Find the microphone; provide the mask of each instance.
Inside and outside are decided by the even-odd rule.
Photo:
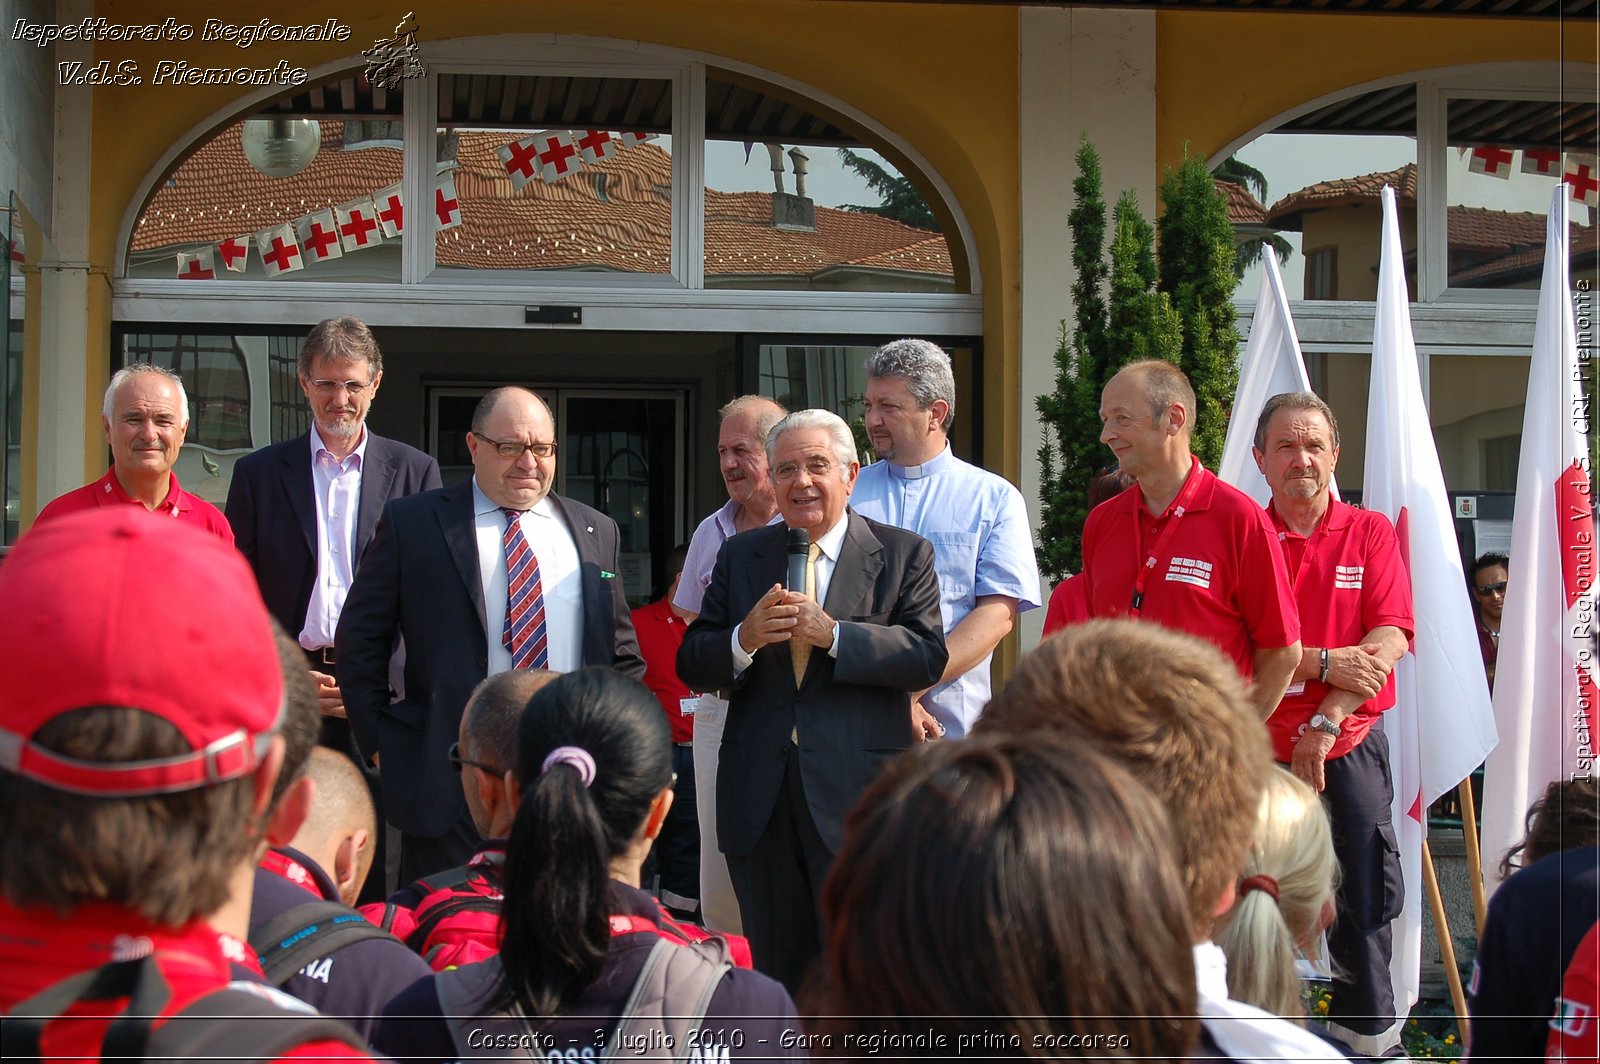
[[[785,586],[787,590],[806,594],[806,570],[810,545],[809,531],[803,528],[790,528],[787,532],[787,575]]]

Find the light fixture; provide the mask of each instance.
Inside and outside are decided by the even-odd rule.
[[[307,167],[320,150],[321,138],[320,124],[313,119],[252,118],[244,122],[241,136],[243,152],[251,165],[266,176],[277,178],[292,176]]]

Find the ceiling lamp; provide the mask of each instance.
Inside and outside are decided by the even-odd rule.
[[[269,177],[280,178],[291,176],[307,167],[318,153],[321,141],[320,125],[317,121],[305,119],[269,118],[254,118],[243,122],[242,147],[247,160],[260,172]]]

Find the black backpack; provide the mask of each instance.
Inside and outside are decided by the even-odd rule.
[[[296,905],[269,919],[250,934],[249,945],[258,955],[267,983],[279,988],[292,976],[308,965],[350,944],[378,938],[399,942],[389,932],[376,926],[356,911],[339,903],[318,899]]]

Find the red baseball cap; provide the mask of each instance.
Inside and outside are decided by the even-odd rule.
[[[268,617],[253,576],[241,554],[214,534],[174,521],[154,520],[138,507],[119,506],[69,514],[28,532],[0,566],[0,741],[0,769],[62,791],[105,797],[141,796],[189,790],[244,776],[255,769],[279,726],[284,710],[284,680]],[[172,757],[121,763],[78,760],[48,751],[32,741],[39,728],[64,713],[86,707],[126,707],[152,713],[178,728],[192,751]]]

